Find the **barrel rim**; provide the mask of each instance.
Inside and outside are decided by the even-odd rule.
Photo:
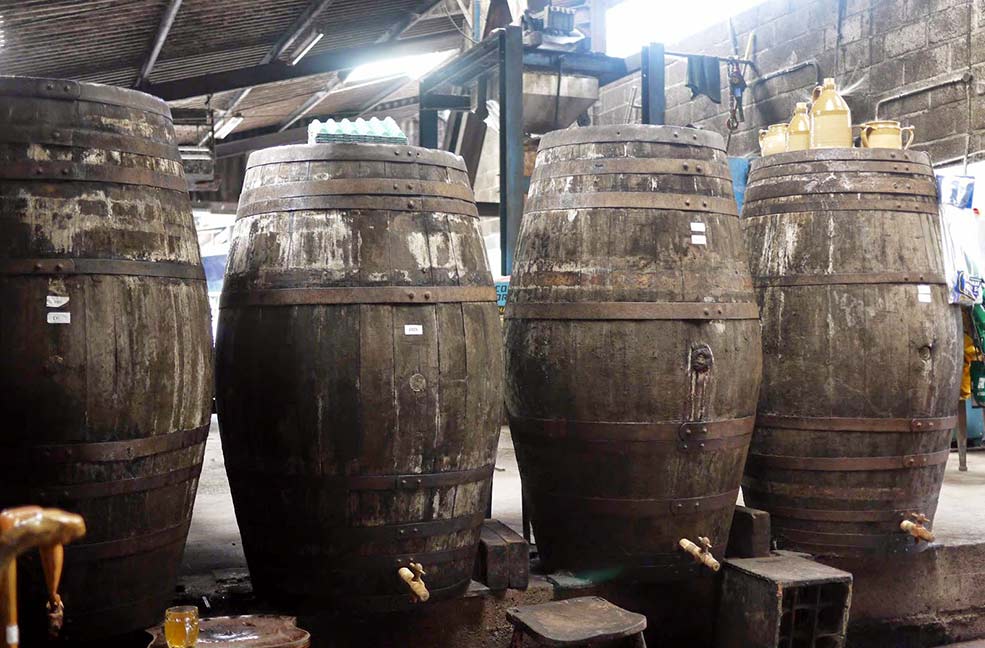
[[[86,101],[142,110],[160,115],[172,122],[172,117],[169,106],[164,100],[144,92],[137,90],[95,83],[54,78],[11,75],[0,75],[0,97],[15,96],[60,100]]]
[[[609,126],[593,126],[562,129],[547,134],[541,138],[538,151],[569,145],[611,142],[647,142],[699,146],[725,151],[724,138],[716,132],[697,128],[661,125],[631,124],[622,124]]]
[[[266,148],[255,151],[250,155],[247,164],[247,171],[253,168],[270,164],[289,162],[332,161],[379,161],[397,163],[421,163],[452,168],[467,173],[464,158],[448,151],[400,144],[344,142],[336,143],[290,144]]]
[[[933,168],[930,156],[927,152],[906,150],[866,148],[832,148],[830,149],[812,149],[779,153],[751,160],[750,175],[750,183],[754,173],[758,170],[788,164],[833,161],[880,161],[921,164]]]

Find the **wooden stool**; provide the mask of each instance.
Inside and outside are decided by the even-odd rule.
[[[647,625],[645,616],[630,612],[612,604],[603,598],[591,596],[551,602],[543,604],[512,608],[507,611],[507,618],[514,627],[510,648],[522,648],[524,635],[530,637],[538,646],[594,646],[623,639],[632,641],[631,645],[637,648],[646,648],[643,632]]]

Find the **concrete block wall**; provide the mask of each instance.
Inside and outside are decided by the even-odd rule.
[[[968,72],[975,76],[971,84],[950,84],[880,105],[881,119],[895,119],[916,127],[916,149],[928,150],[937,164],[961,158],[967,149],[975,158],[985,154],[985,0],[845,0],[839,33],[839,0],[768,0],[732,18],[742,52],[751,31],[755,33],[754,59],[761,75],[804,61],[815,60],[824,76],[835,77],[849,104],[856,125],[875,118],[875,104],[882,98]],[[758,153],[758,130],[772,123],[788,121],[796,102],[808,100],[815,81],[813,69],[807,68],[757,85],[752,71],[745,76],[750,85],[744,100],[746,120],[732,136],[729,151],[732,156]],[[727,134],[726,68],[722,68],[723,104],[718,106],[702,95],[693,99],[685,84],[685,60],[667,58],[667,124],[694,124]],[[634,88],[641,88],[638,72],[606,86],[593,110],[594,124],[640,122],[640,110],[629,108]],[[726,56],[733,52],[726,20],[714,26],[667,47],[672,50]]]

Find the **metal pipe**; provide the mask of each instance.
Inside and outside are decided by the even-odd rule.
[[[892,101],[896,101],[911,96],[949,85],[959,83],[970,84],[973,79],[973,75],[966,71],[961,73],[952,74],[944,78],[935,78],[925,83],[900,92],[883,98],[877,101],[874,108],[875,119],[878,120],[880,107],[884,104]]]
[[[739,63],[750,66],[755,66],[754,62],[748,59],[732,57],[723,57],[707,55],[702,55],[708,58],[712,58],[716,59],[720,62],[725,62],[730,60],[734,60]],[[665,50],[664,55],[679,58],[686,58],[692,56],[697,56],[697,54],[690,54]]]
[[[163,15],[157,31],[150,51],[134,83],[134,87],[138,88],[144,84],[148,79],[156,63],[162,49],[174,23],[178,12],[182,4],[182,0],[171,0]]]
[[[819,64],[814,60],[807,60],[769,73],[758,77],[749,84],[750,88],[755,87],[772,79],[792,73],[808,67],[814,68],[815,74],[815,85],[819,85],[823,79],[821,70]]]

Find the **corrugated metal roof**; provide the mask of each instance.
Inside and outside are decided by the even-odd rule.
[[[133,84],[148,53],[169,0],[0,0],[0,15],[5,44],[0,50],[0,74],[10,74],[59,77],[128,86]],[[257,65],[313,0],[184,0],[149,80],[156,83]],[[312,51],[319,52],[374,43],[381,38],[391,26],[410,16],[421,0],[336,0],[315,19],[314,28],[325,35]],[[273,117],[270,106],[275,105],[276,115],[290,114],[314,93],[324,89],[329,76],[322,75],[256,88],[238,110],[250,121],[241,130],[260,123],[268,126]],[[406,35],[458,34],[456,24],[440,9],[435,17],[419,21]],[[227,106],[236,92],[213,96],[212,105],[219,108]],[[181,103],[185,105],[203,105],[204,99]]]

